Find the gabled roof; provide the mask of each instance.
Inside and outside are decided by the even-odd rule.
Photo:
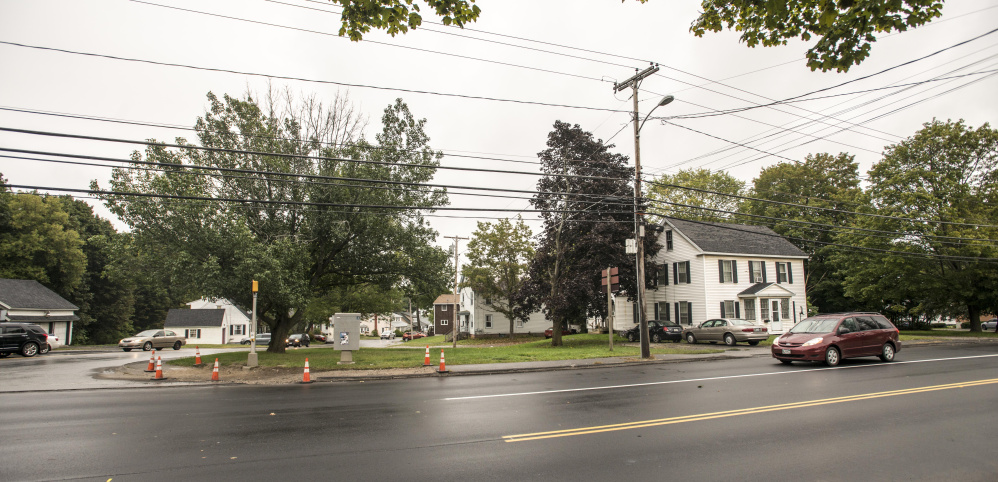
[[[782,285],[772,282],[766,282],[764,283],[756,283],[738,294],[739,297],[753,297],[776,296],[792,296],[794,293]]]
[[[455,304],[459,302],[459,295],[451,294],[441,294],[434,302],[434,304]]]
[[[164,326],[165,328],[176,327],[221,327],[223,323],[225,311],[224,309],[169,309]]]
[[[690,221],[673,218],[665,218],[665,223],[672,226],[704,253],[734,254],[807,258],[807,254],[768,227],[738,224]]]
[[[5,309],[14,310],[77,310],[80,309],[37,281],[30,280],[0,279],[0,303]]]

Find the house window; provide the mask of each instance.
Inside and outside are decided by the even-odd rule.
[[[229,335],[246,335],[246,325],[229,325]]]
[[[790,263],[780,263],[776,263],[777,271],[777,283],[793,283],[792,277],[792,273]]]
[[[201,337],[201,329],[185,329],[185,337],[189,339],[200,339]]]
[[[440,320],[440,324],[441,326],[445,326],[449,324],[449,320],[445,318],[441,318]]]
[[[671,321],[670,311],[670,307],[668,302],[659,302],[655,304],[657,312],[656,317],[661,320]]]
[[[690,262],[680,262],[673,264],[674,270],[674,280],[676,284],[685,283],[690,283],[689,270],[690,266]]]
[[[441,311],[448,311],[448,305],[441,305]]]
[[[745,319],[750,320],[755,320],[755,299],[748,299],[743,302],[744,306],[745,315]]]
[[[522,328],[524,325],[524,321],[522,320],[517,320],[516,325],[518,328]]]
[[[769,305],[769,299],[762,298],[759,299],[760,305],[760,318],[763,320],[770,320]]]
[[[750,283],[756,283],[765,282],[764,262],[760,261],[749,261]]]
[[[673,234],[672,230],[669,230],[665,232],[666,238],[666,249],[669,251],[673,250]]]
[[[690,319],[690,311],[689,307],[690,303],[686,302],[677,302],[677,309],[678,313],[677,322],[681,324],[691,324]]]
[[[720,283],[737,283],[737,265],[735,260],[719,260],[719,279]]]
[[[485,327],[488,328],[492,328],[492,315],[485,315]]]
[[[731,300],[725,300],[727,301],[722,301],[720,305],[721,309],[721,318],[739,318],[740,314],[735,301]]]
[[[651,284],[656,287],[660,285],[668,285],[668,271],[666,265],[656,265],[653,275]]]

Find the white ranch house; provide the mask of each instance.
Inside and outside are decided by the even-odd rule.
[[[238,343],[244,338],[249,336],[251,321],[251,315],[226,299],[211,300],[201,299],[187,303],[190,309],[170,309],[163,327],[170,329],[187,338],[189,344],[215,344]]]
[[[673,321],[685,326],[696,325],[712,318],[742,318],[765,323],[772,333],[783,333],[807,315],[804,265],[807,255],[791,243],[767,227],[735,224],[703,222],[665,218],[658,241],[663,247],[653,260],[658,269],[646,274],[656,287],[646,290],[646,318]],[[614,331],[627,330],[637,324],[636,303],[627,302],[625,296],[617,296],[614,311]]]

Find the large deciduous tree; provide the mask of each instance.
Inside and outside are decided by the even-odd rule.
[[[0,278],[36,280],[65,298],[71,299],[73,291],[81,284],[87,261],[83,248],[84,244],[79,235],[70,225],[69,216],[58,198],[30,193],[5,193],[0,197],[6,206],[7,215],[0,214],[0,221],[7,225],[0,228]]]
[[[894,232],[890,237],[872,236],[859,232],[844,231],[838,238],[842,244],[857,245],[882,251],[840,251],[835,260],[845,276],[846,294],[859,299],[882,303],[897,317],[913,318],[963,314],[969,320],[972,331],[981,331],[980,314],[998,310],[998,217],[998,132],[986,124],[975,130],[960,122],[933,120],[911,137],[887,149],[883,158],[870,170],[868,195],[876,214],[889,217],[856,217],[855,224],[859,227]]]
[[[673,175],[663,174],[648,183],[648,197],[651,201],[647,211],[669,217],[708,222],[723,222],[730,219],[730,212],[735,212],[741,200],[736,197],[742,195],[745,187],[744,182],[725,172],[712,172],[708,169],[691,169],[683,169]]]
[[[763,169],[754,181],[750,197],[757,199],[745,201],[739,209],[744,213],[765,217],[746,218],[749,222],[764,224],[786,237],[809,256],[806,273],[806,289],[809,303],[821,312],[857,310],[856,300],[845,298],[841,277],[828,262],[828,256],[842,248],[828,245],[834,241],[838,230],[852,224],[854,215],[850,213],[866,205],[863,201],[860,186],[858,166],[852,155],[820,153],[806,156],[804,163],[780,163]],[[870,305],[869,309],[879,309]]]
[[[532,232],[519,216],[515,224],[508,219],[502,219],[494,223],[479,222],[469,242],[467,251],[468,263],[462,268],[465,284],[473,289],[478,297],[489,300],[493,309],[508,318],[510,338],[514,336],[515,320],[523,315],[523,309],[517,306],[517,295],[526,283],[526,274],[529,262],[534,258],[534,248],[531,240]]]
[[[312,98],[297,102],[287,91],[283,97],[268,94],[263,105],[249,95],[242,99],[208,95],[210,107],[195,125],[201,150],[188,147],[186,141],[178,138],[179,149],[154,144],[146,149],[145,160],[164,164],[161,171],[139,170],[141,164],[114,170],[111,192],[101,195],[115,214],[131,227],[140,246],[157,245],[171,254],[161,261],[174,280],[200,296],[228,298],[245,307],[251,304],[250,280],[259,280],[258,315],[272,329],[274,341],[284,339],[293,327],[304,327],[309,302],[345,287],[370,284],[387,290],[397,286],[419,266],[412,258],[436,238],[422,213],[448,202],[444,191],[419,185],[431,179],[442,155],[429,147],[424,120],[415,119],[401,98],[385,109],[374,145],[357,136],[363,120],[345,115],[345,103],[336,103],[331,111]],[[282,343],[272,343],[268,351],[283,354]]]
[[[529,281],[521,293],[526,302],[521,306],[544,309],[546,316],[553,324],[552,345],[561,346],[561,330],[569,323],[580,323],[585,327],[586,316],[607,316],[605,295],[600,288],[600,271],[609,267],[619,267],[621,284],[632,297],[636,290],[635,262],[624,250],[625,240],[633,237],[633,168],[627,166],[627,157],[609,152],[613,145],[607,145],[576,125],[556,121],[548,137],[547,149],[539,153],[543,176],[537,183],[538,192],[530,202],[540,211],[544,226],[528,275]],[[655,236],[645,236],[647,260],[653,258],[659,247]],[[646,260],[646,273],[650,265]]]

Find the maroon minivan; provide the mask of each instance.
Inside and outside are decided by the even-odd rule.
[[[823,361],[829,366],[837,366],[842,359],[867,356],[877,356],[885,362],[890,362],[901,349],[898,329],[885,317],[878,313],[852,313],[822,314],[803,319],[786,333],[775,340],[772,345],[772,356],[784,364],[790,364],[794,361]]]

